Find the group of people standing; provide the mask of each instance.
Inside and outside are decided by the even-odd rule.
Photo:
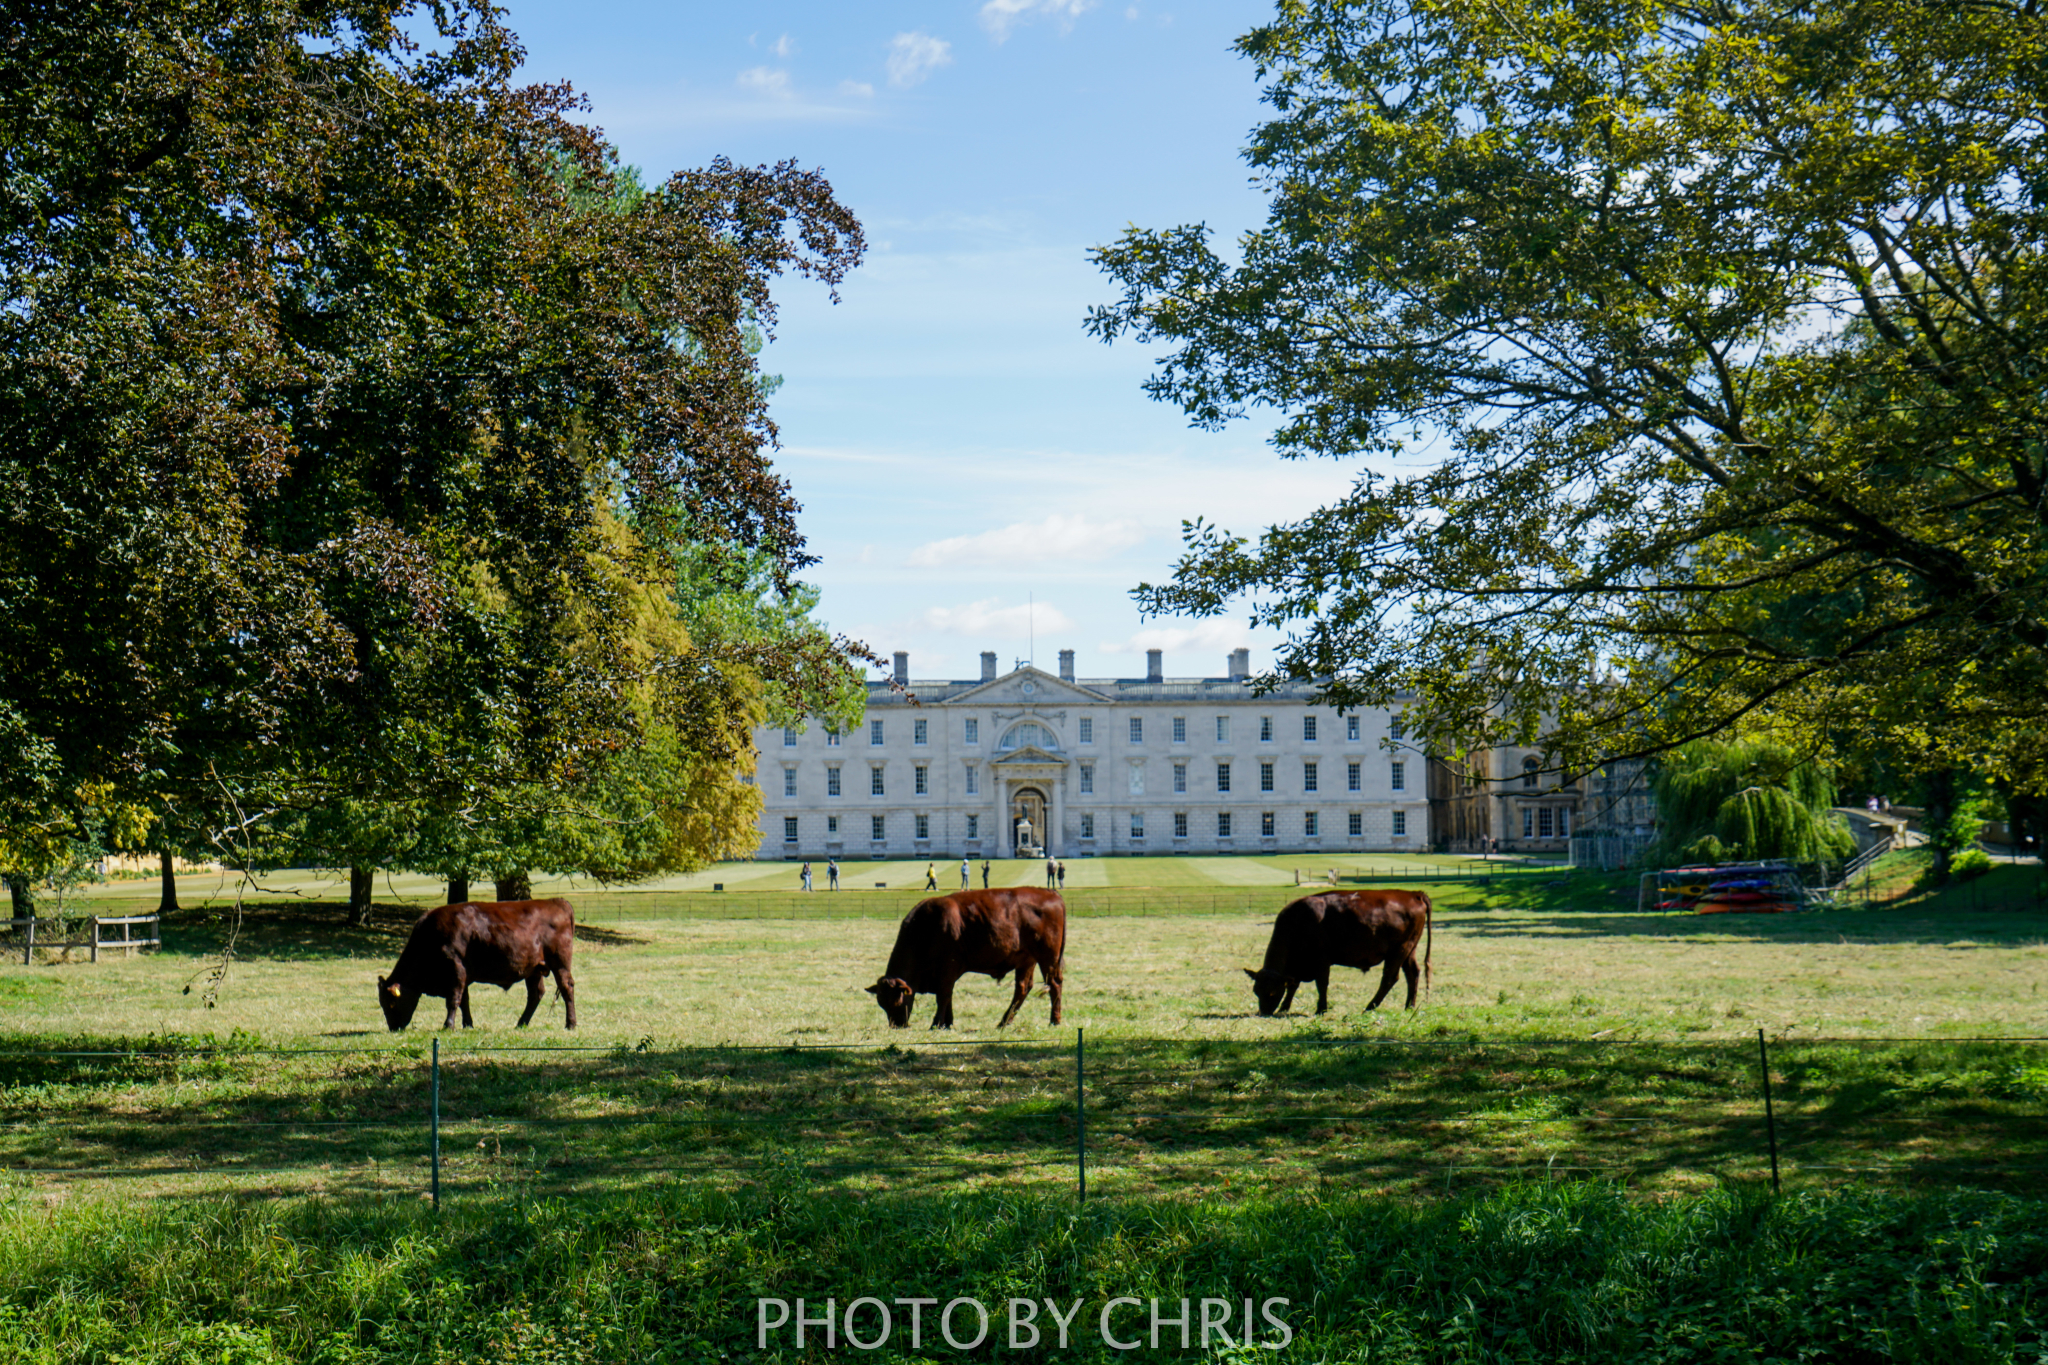
[[[840,872],[836,859],[829,859],[827,865],[828,889],[834,891],[839,889]],[[802,865],[800,872],[801,887],[804,892],[813,892],[813,871],[810,862],[806,861]]]
[[[1048,857],[1046,864],[1046,887],[1064,889],[1065,863]],[[799,871],[802,890],[807,893],[814,890],[812,864],[806,860]],[[840,870],[835,858],[827,861],[828,890],[839,890]],[[959,864],[960,887],[967,890],[971,884],[971,860],[963,856]],[[925,872],[925,890],[938,890],[935,863],[928,863]],[[980,866],[982,889],[989,889],[992,863],[985,859]]]

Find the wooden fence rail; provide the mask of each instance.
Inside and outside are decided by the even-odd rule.
[[[67,932],[75,922],[44,917],[18,917],[6,922],[21,939],[22,965],[32,965],[36,949],[69,949],[83,947],[90,949],[90,961],[97,962],[102,949],[135,952],[161,945],[160,917],[154,914],[137,916],[90,916],[84,922],[86,938],[38,938],[38,925],[62,926],[57,932]],[[147,926],[147,937],[137,937],[135,926]],[[111,938],[106,931],[118,927],[121,936]]]

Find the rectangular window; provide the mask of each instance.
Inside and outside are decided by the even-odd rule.
[[[796,796],[797,772],[795,768],[785,768],[784,774],[783,793],[784,797],[792,797]]]
[[[1230,838],[1232,834],[1232,815],[1227,812],[1220,812],[1217,817],[1217,833],[1219,838]]]
[[[1570,808],[1559,808],[1557,813],[1559,822],[1558,835],[1561,839],[1570,837],[1571,813]]]
[[[1346,724],[1346,732],[1345,737],[1347,741],[1355,742],[1361,739],[1361,728],[1359,716],[1352,715],[1345,718]]]
[[[1142,841],[1145,836],[1143,813],[1134,811],[1130,818],[1130,838],[1134,841]]]
[[[921,813],[915,816],[915,839],[922,841],[928,841],[930,837],[929,815]]]
[[[1187,779],[1188,765],[1184,763],[1175,763],[1173,767],[1173,792],[1178,793],[1185,793],[1187,789]]]
[[[1319,825],[1318,812],[1310,811],[1303,814],[1303,832],[1305,837],[1319,837]]]
[[[871,819],[871,838],[875,843],[884,842],[886,838],[885,816],[875,814]]]
[[[978,814],[970,813],[966,816],[966,824],[965,837],[970,840],[978,840]]]
[[[1270,762],[1260,762],[1260,792],[1271,792],[1275,790],[1274,777],[1274,763]]]
[[[1359,792],[1362,788],[1362,764],[1356,761],[1346,763],[1346,790],[1353,792]]]
[[[1533,824],[1534,816],[1533,809],[1525,807],[1522,811],[1522,838],[1527,839],[1533,837]]]
[[[964,720],[964,742],[968,744],[978,744],[978,718],[969,718]]]
[[[871,795],[880,796],[885,794],[884,781],[884,769],[879,766],[871,767]]]
[[[791,816],[784,818],[784,842],[788,844],[794,844],[798,842],[798,817]]]
[[[1347,818],[1348,834],[1352,838],[1362,837],[1362,812],[1353,811],[1349,813]]]
[[[1538,810],[1538,838],[1549,839],[1553,837],[1553,808],[1545,807]]]
[[[1218,763],[1216,767],[1216,788],[1219,793],[1226,793],[1230,791],[1230,763]]]
[[[914,767],[914,793],[918,795],[929,795],[929,770],[928,765],[920,764]]]
[[[1182,716],[1177,716],[1172,718],[1171,726],[1172,742],[1178,744],[1186,743],[1186,718]]]
[[[841,768],[837,766],[832,766],[827,768],[827,797],[838,797],[842,794],[841,779]]]
[[[1080,822],[1080,838],[1088,840],[1093,840],[1095,836],[1094,825],[1094,816],[1090,814],[1082,814]]]
[[[840,747],[842,740],[842,734],[835,729],[826,729],[824,742],[827,747]]]
[[[1081,794],[1094,794],[1094,768],[1092,764],[1081,764],[1079,770],[1079,789]]]
[[[1275,817],[1273,812],[1261,812],[1261,838],[1274,838],[1275,828]]]
[[[965,771],[965,792],[969,795],[978,794],[978,769],[973,766],[968,766]]]
[[[1144,766],[1139,763],[1129,765],[1129,793],[1133,795],[1143,795],[1145,788],[1144,776],[1145,772]]]
[[[1093,744],[1093,722],[1092,717],[1079,717],[1078,726],[1078,741],[1082,744]]]
[[[1389,719],[1389,738],[1396,741],[1405,739],[1405,727],[1403,722],[1399,717]]]
[[[1303,742],[1316,742],[1317,738],[1318,718],[1312,714],[1303,717]]]
[[[884,722],[878,718],[870,722],[870,740],[871,746],[880,746],[884,744]]]
[[[1405,791],[1405,761],[1395,761],[1390,766],[1391,789],[1395,791]]]
[[[928,720],[924,718],[918,718],[913,721],[913,744],[922,746],[928,744]]]
[[[1176,812],[1173,818],[1173,837],[1177,839],[1188,839],[1188,815],[1184,812]]]
[[[1215,723],[1216,740],[1219,744],[1229,742],[1229,716],[1216,716]]]
[[[783,727],[783,747],[796,747],[798,731],[793,727]]]
[[[1141,744],[1143,740],[1143,718],[1138,716],[1129,717],[1128,726],[1129,742],[1133,744]]]
[[[1259,742],[1264,743],[1269,743],[1273,741],[1273,718],[1269,716],[1261,716],[1259,720]]]
[[[1303,790],[1306,793],[1318,791],[1318,764],[1314,762],[1303,762]]]
[[[827,834],[828,840],[838,840],[840,833],[839,816],[830,814],[827,818]]]
[[[1392,834],[1397,837],[1404,837],[1406,833],[1406,810],[1394,810],[1392,814]]]

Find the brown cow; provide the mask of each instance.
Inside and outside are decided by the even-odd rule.
[[[1058,893],[1029,887],[988,890],[966,890],[920,901],[903,919],[883,977],[865,990],[874,995],[893,1027],[907,1027],[914,998],[919,993],[937,994],[933,1029],[953,1026],[952,994],[955,982],[967,972],[987,974],[998,980],[1016,970],[1013,998],[998,1027],[1009,1025],[1030,992],[1035,967],[1042,968],[1051,1003],[1051,1024],[1060,1024],[1066,909]]]
[[[1287,905],[1277,917],[1261,969],[1245,973],[1252,979],[1261,1016],[1287,1012],[1300,982],[1313,980],[1317,989],[1317,1015],[1327,1011],[1327,989],[1331,966],[1351,966],[1364,970],[1385,962],[1381,983],[1367,1010],[1377,1008],[1392,988],[1398,973],[1407,978],[1407,1009],[1416,1006],[1418,973],[1416,947],[1423,946],[1420,975],[1426,985],[1430,971],[1431,901],[1425,892],[1400,890],[1347,890],[1306,896]]]
[[[572,907],[563,899],[502,902],[471,902],[447,905],[428,912],[415,925],[390,977],[378,977],[378,999],[390,1031],[401,1031],[409,1024],[421,994],[446,997],[449,1003],[444,1028],[452,1027],[459,1010],[464,1028],[473,1026],[468,993],[472,983],[506,987],[524,980],[528,992],[526,1008],[517,1025],[523,1028],[532,1019],[545,995],[544,975],[552,974],[565,1008],[565,1028],[576,1028],[575,995],[571,965],[574,924]]]

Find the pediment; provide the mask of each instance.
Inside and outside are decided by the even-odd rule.
[[[1037,708],[1056,707],[1068,704],[1091,704],[1114,700],[1104,693],[1069,682],[1031,666],[1025,666],[950,698],[948,705],[967,704]]]
[[[1000,767],[1053,764],[1062,766],[1068,762],[1065,756],[1034,746],[1025,746],[1004,753],[991,761],[991,766]]]

